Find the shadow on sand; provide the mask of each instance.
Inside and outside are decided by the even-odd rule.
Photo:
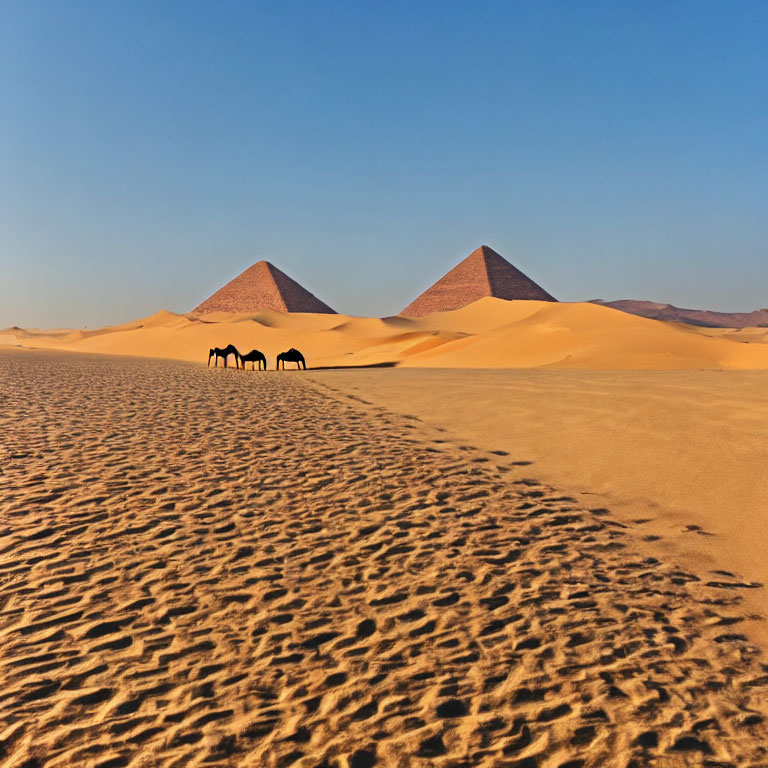
[[[313,367],[310,370],[317,371],[328,370],[351,369],[390,368],[397,367],[397,361],[392,361],[390,362],[373,363],[369,364],[353,365],[319,366]]]

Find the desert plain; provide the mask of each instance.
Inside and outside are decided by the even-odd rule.
[[[488,297],[452,312],[384,319],[270,312],[200,317],[163,312],[140,321],[96,330],[0,331],[0,519],[0,766],[278,766],[356,768],[375,766],[499,766],[525,768],[749,767],[768,766],[768,632],[765,625],[768,527],[768,328],[708,329],[641,318],[598,305],[503,300]],[[208,348],[227,344],[264,350],[271,369],[277,353],[293,345],[304,351],[311,371],[249,371],[206,367]]]

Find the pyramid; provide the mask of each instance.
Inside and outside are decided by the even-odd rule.
[[[484,245],[477,249],[401,311],[400,315],[410,317],[419,317],[435,312],[449,311],[457,309],[484,297],[494,297],[509,300],[532,300],[555,301],[557,300],[491,248]]]
[[[284,313],[311,313],[336,314],[335,311],[269,262],[263,260],[254,264],[220,289],[194,309],[190,314],[197,315],[219,312],[243,314],[252,314],[265,310],[271,310]]]

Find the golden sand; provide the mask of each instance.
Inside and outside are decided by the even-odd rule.
[[[553,484],[534,481],[528,450],[501,455],[443,436],[428,436],[421,423],[339,387],[329,374],[225,371],[179,362],[22,351],[0,352],[2,455],[0,459],[0,657],[3,766],[338,766],[513,766],[523,768],[764,765],[768,759],[768,670],[742,630],[748,584],[724,572],[702,578],[670,557],[652,558],[637,548],[636,536],[609,511],[591,509]],[[162,352],[166,321],[141,336]],[[92,352],[105,334],[84,337]],[[721,338],[704,343],[738,346]]]
[[[733,334],[652,320],[589,303],[555,303],[543,301],[506,301],[495,298],[484,298],[458,310],[419,317],[363,318],[324,314],[284,314],[269,311],[241,316],[214,314],[199,318],[162,311],[142,320],[96,330],[45,331],[10,329],[0,332],[0,344],[94,353],[153,357],[205,362],[209,348],[234,344],[242,353],[256,348],[265,353],[272,369],[277,354],[294,346],[303,352],[310,367],[398,364],[402,366],[449,368],[528,368],[532,367],[629,370],[768,369],[768,347],[764,333],[752,328]]]
[[[706,578],[712,570],[729,570],[746,582],[768,584],[768,479],[768,371],[655,371],[443,370],[330,371],[308,374],[320,384],[416,418],[423,435],[435,433],[459,442],[508,454],[526,476],[555,485],[573,495],[589,508],[606,507],[635,535],[637,548],[655,557],[673,558]],[[768,613],[765,589],[746,591],[744,600],[752,613]],[[768,620],[746,621],[750,636],[768,650]]]

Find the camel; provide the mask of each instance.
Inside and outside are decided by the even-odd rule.
[[[234,345],[231,344],[223,349],[219,348],[213,348],[209,350],[208,365],[209,367],[211,358],[214,357],[215,361],[215,367],[218,367],[218,359],[223,357],[224,364],[224,368],[227,368],[227,360],[229,355],[233,354],[235,358],[236,368],[239,368],[239,362],[240,354]]]
[[[277,357],[277,362],[276,366],[279,371],[281,361],[283,365],[283,369],[285,369],[285,361],[297,363],[297,370],[302,367],[306,371],[306,363],[302,354],[294,348],[292,348],[287,351],[279,354]]]
[[[244,371],[246,362],[251,362],[253,369],[254,371],[258,362],[259,370],[261,370],[263,364],[263,369],[267,371],[267,363],[265,355],[261,352],[255,349],[244,355],[240,355],[240,362]]]

